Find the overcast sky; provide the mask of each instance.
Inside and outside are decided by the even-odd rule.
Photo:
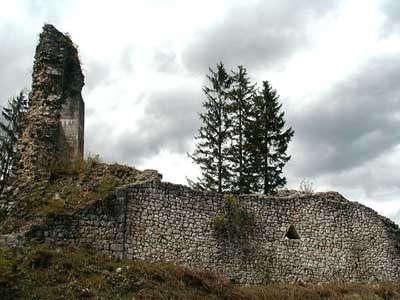
[[[296,132],[289,149],[292,159],[285,169],[289,188],[297,188],[302,178],[311,179],[317,191],[336,190],[349,199],[361,202],[400,223],[400,0],[259,0],[227,1],[210,0],[76,1],[36,0],[16,1],[0,0],[0,95],[1,103],[30,85],[33,57],[39,34],[44,23],[51,23],[63,32],[68,32],[79,48],[86,83],[83,92],[86,107],[85,152],[99,154],[105,161],[124,163],[143,169],[150,168],[159,170],[167,182],[186,183],[185,177],[194,178],[200,173],[185,154],[193,149],[193,138],[199,127],[198,114],[201,110],[202,88],[208,68],[222,61],[229,70],[244,64],[254,82],[270,81],[280,95],[287,122]]]

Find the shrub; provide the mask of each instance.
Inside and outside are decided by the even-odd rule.
[[[80,156],[76,156],[70,160],[56,160],[52,162],[49,168],[50,173],[54,176],[55,174],[56,176],[60,175],[77,175],[82,173],[85,169],[85,163],[84,159]]]
[[[65,201],[57,194],[52,198],[47,200],[45,204],[41,209],[41,211],[42,215],[49,216],[50,216],[63,212],[63,211],[65,207]]]
[[[254,215],[248,212],[238,201],[235,196],[231,195],[224,195],[225,205],[225,213],[218,215],[212,219],[211,223],[216,233],[221,236],[228,239],[245,239],[252,230],[255,223],[254,220]]]
[[[299,191],[306,194],[313,194],[315,192],[314,189],[313,184],[310,180],[306,179],[302,179],[302,180],[299,185]]]
[[[30,265],[33,269],[43,268],[47,268],[51,265],[53,253],[50,250],[46,249],[39,249],[35,251],[33,251],[28,255],[27,259]]]
[[[85,170],[86,172],[90,172],[95,166],[100,164],[103,162],[98,154],[93,154],[89,153],[85,161]]]

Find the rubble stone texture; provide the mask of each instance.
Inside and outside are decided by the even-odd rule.
[[[311,194],[293,194],[286,197],[258,196],[254,195],[240,196],[239,200],[255,219],[254,229],[245,240],[230,240],[217,235],[211,221],[217,216],[224,214],[225,202],[221,195],[215,193],[195,191],[187,187],[158,181],[117,187],[117,196],[113,203],[99,202],[72,215],[50,219],[47,224],[31,229],[30,236],[51,244],[79,243],[91,245],[97,249],[117,256],[150,261],[167,261],[195,268],[206,269],[223,274],[240,283],[294,282],[298,281],[313,282],[347,281],[356,282],[385,281],[400,281],[400,230],[397,225],[363,205],[346,200],[339,194],[334,192]],[[287,234],[294,229],[300,239],[288,239]]]
[[[81,69],[77,50],[69,37],[63,34],[51,25],[47,24],[43,28],[36,51],[32,77],[32,91],[30,97],[30,106],[26,120],[26,127],[18,144],[19,159],[16,168],[19,181],[31,181],[38,178],[48,177],[50,166],[58,161],[67,162],[77,157],[82,157],[83,153],[84,111],[84,105],[81,94],[84,83],[84,78]]]

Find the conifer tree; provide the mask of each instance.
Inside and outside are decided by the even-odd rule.
[[[294,130],[290,127],[284,130],[285,125],[284,114],[281,110],[282,105],[279,102],[279,97],[268,81],[264,81],[262,89],[253,100],[253,105],[251,113],[251,121],[246,132],[247,138],[250,146],[251,158],[252,160],[250,166],[255,177],[259,179],[252,188],[255,190],[261,191],[265,194],[270,194],[279,187],[283,187],[286,183],[286,179],[282,174],[283,168],[287,162],[291,157],[286,153],[289,143],[294,134]]]
[[[249,120],[249,114],[251,107],[251,101],[254,94],[255,85],[251,84],[250,80],[247,74],[247,70],[242,66],[238,66],[238,71],[232,71],[232,85],[229,102],[230,116],[232,120],[232,141],[229,153],[229,159],[232,164],[232,172],[233,172],[231,180],[232,184],[232,192],[235,192],[239,194],[251,192],[250,186],[252,179],[251,169],[249,169],[249,164],[250,156],[249,149],[245,134],[247,124]]]
[[[3,107],[2,112],[2,120],[0,120],[0,194],[6,186],[11,169],[15,163],[16,155],[16,143],[22,132],[23,128],[23,122],[28,106],[28,102],[22,90],[19,95],[10,99],[8,102],[7,106]]]
[[[231,84],[231,78],[227,73],[222,63],[219,63],[216,72],[210,68],[210,74],[206,75],[210,85],[202,87],[206,97],[202,104],[205,111],[199,115],[203,124],[200,128],[198,134],[195,138],[197,142],[193,154],[188,154],[200,167],[202,175],[198,180],[197,187],[200,187],[221,193],[230,189],[230,185],[229,178],[231,173],[229,163],[226,158],[228,155],[231,126],[231,119],[229,118],[228,111],[227,101]]]

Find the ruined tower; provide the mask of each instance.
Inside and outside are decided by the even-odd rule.
[[[78,93],[69,95],[65,100],[61,108],[60,120],[61,128],[58,143],[58,152],[61,156],[65,155],[68,159],[83,158],[84,148],[84,111],[85,109],[83,100],[80,92]],[[60,160],[62,157],[57,158]]]
[[[82,73],[77,50],[69,37],[63,34],[50,24],[45,24],[36,49],[32,78],[32,89],[30,97],[30,107],[27,114],[25,129],[17,145],[19,155],[16,174],[23,180],[33,180],[41,177],[45,178],[49,175],[52,165],[59,163],[67,163],[76,158],[83,156],[84,136],[84,103],[81,95],[81,91],[84,84],[84,77]]]

